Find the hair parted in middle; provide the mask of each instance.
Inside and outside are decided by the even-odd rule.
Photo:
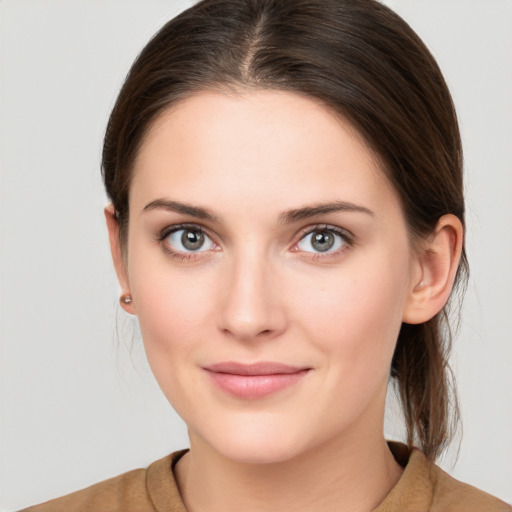
[[[113,204],[120,229],[121,242],[125,247],[129,214],[129,191],[135,159],[149,129],[164,110],[200,91],[219,91],[232,94],[260,89],[289,91],[314,99],[350,123],[361,135],[396,192],[409,228],[412,243],[432,233],[440,216],[452,213],[464,223],[461,140],[453,102],[440,70],[426,46],[402,18],[376,0],[203,0],[168,22],[151,40],[136,59],[119,94],[108,124],[104,142],[102,168],[107,193]],[[389,375],[396,380],[405,416],[409,445],[418,444],[429,458],[435,459],[449,441],[458,418],[456,395],[451,389],[451,375],[448,364],[451,337],[446,308],[426,323],[415,325],[402,324]],[[455,283],[464,284],[468,269],[464,250]]]

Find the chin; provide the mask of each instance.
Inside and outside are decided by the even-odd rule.
[[[226,443],[218,447],[218,452],[223,456],[228,459],[238,463],[253,464],[272,464],[285,462],[292,459],[301,454],[303,450],[300,446],[295,446],[290,443],[285,445],[281,439],[274,442],[271,440],[265,440],[261,442]]]
[[[213,429],[201,436],[202,442],[206,442],[213,450],[223,457],[238,463],[255,464],[269,464],[285,462],[300,455],[310,447],[305,439],[300,439],[297,432],[290,428],[285,428],[281,425],[256,421],[250,425],[231,426],[224,424],[218,429]],[[191,442],[193,447],[193,436]]]

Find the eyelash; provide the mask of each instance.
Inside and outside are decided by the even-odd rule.
[[[177,224],[179,225],[168,226],[161,231],[157,239],[166,253],[170,255],[174,259],[178,259],[181,261],[190,261],[198,258],[200,252],[207,252],[205,251],[200,251],[187,253],[174,250],[164,241],[172,234],[181,230],[190,230],[206,236],[211,239],[212,239],[204,229],[200,225],[194,224]]]
[[[354,236],[345,230],[335,226],[324,224],[308,226],[308,227],[303,229],[299,236],[299,240],[294,244],[291,250],[294,252],[302,252],[294,248],[309,235],[315,232],[323,231],[334,234],[342,239],[343,243],[342,247],[332,252],[315,252],[301,251],[310,255],[303,257],[313,261],[324,260],[335,257],[351,249],[355,245]],[[164,228],[159,234],[157,240],[162,246],[163,250],[173,258],[182,261],[193,261],[200,257],[200,253],[209,251],[200,251],[187,253],[174,250],[169,245],[164,242],[170,235],[178,231],[188,229],[204,235],[212,240],[208,233],[199,225],[195,224],[179,224]]]
[[[305,258],[315,261],[322,260],[324,261],[331,258],[335,258],[339,256],[343,253],[351,249],[355,244],[354,236],[345,230],[338,227],[326,224],[309,226],[303,230],[299,236],[299,241],[294,244],[295,247],[308,236],[316,232],[327,232],[338,236],[343,240],[343,245],[335,251],[322,253],[323,252],[307,252],[308,256],[302,256]]]

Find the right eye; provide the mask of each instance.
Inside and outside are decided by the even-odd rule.
[[[198,227],[183,227],[173,229],[162,237],[162,240],[170,251],[174,253],[183,253],[202,252],[214,249],[217,245]]]

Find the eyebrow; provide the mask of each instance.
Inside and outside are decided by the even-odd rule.
[[[214,214],[212,210],[175,201],[163,199],[158,199],[149,203],[144,207],[143,211],[149,211],[157,209],[161,209],[186,215],[209,221],[216,223],[220,223],[220,218]]]
[[[319,215],[337,212],[358,212],[367,214],[371,216],[375,216],[374,212],[363,206],[344,201],[333,201],[335,202],[324,203],[291,210],[281,213],[279,217],[279,222],[283,224],[292,223]]]
[[[278,219],[280,224],[289,224],[313,217],[319,215],[338,212],[355,212],[364,213],[374,217],[374,212],[363,206],[344,201],[333,201],[335,202],[324,203],[308,206],[283,212],[279,215]],[[189,204],[171,200],[163,199],[156,199],[145,206],[143,211],[149,211],[159,209],[178,213],[210,221],[214,223],[220,223],[221,218],[209,209]]]

